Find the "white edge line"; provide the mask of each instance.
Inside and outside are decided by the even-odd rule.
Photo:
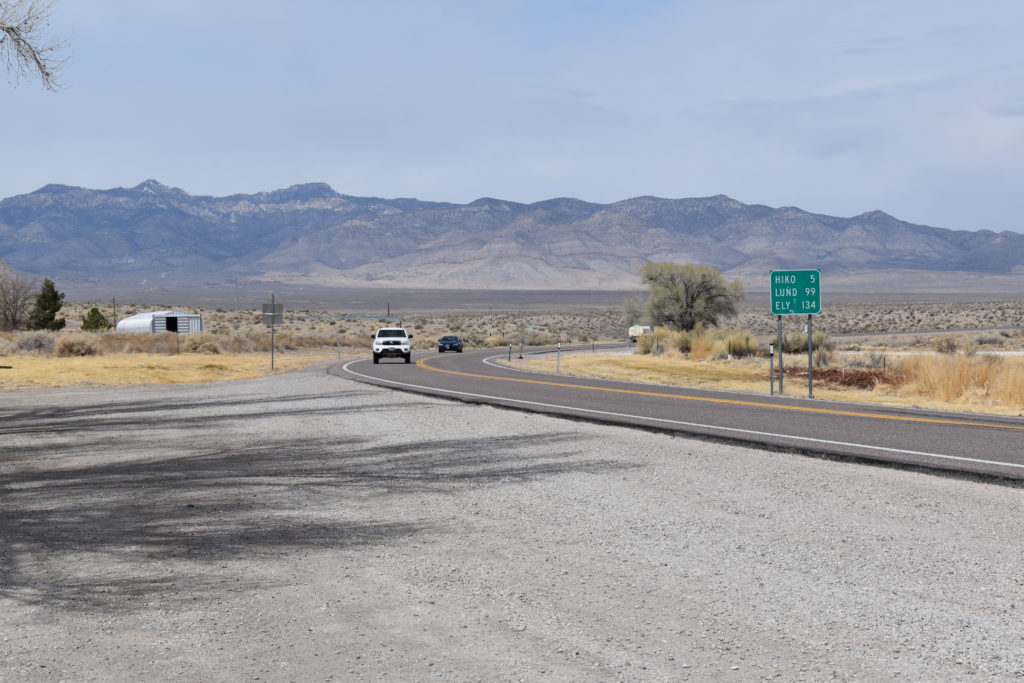
[[[1012,463],[901,449],[783,434],[666,419],[588,409],[480,394],[456,391],[383,379],[359,373],[348,368],[352,364],[365,361],[367,359],[358,359],[345,364],[342,369],[350,374],[377,382],[447,394],[500,401],[538,407],[561,409],[611,417],[628,418],[698,428],[725,431],[756,436],[782,438],[835,446],[845,446],[892,453],[900,453],[932,458],[1024,469],[1024,464]]]

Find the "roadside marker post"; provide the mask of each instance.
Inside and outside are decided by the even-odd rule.
[[[775,270],[770,272],[771,313],[777,316],[777,342],[779,350],[779,393],[783,395],[783,345],[782,316],[806,314],[808,318],[807,330],[808,368],[808,397],[813,399],[813,315],[821,314],[821,280],[820,269],[806,270]]]
[[[275,296],[272,292],[271,304],[263,304],[262,309],[262,323],[271,327],[271,369],[275,370],[275,358],[274,354],[276,325],[283,324],[283,304],[276,303]]]
[[[774,364],[774,353],[775,345],[769,342],[769,349],[768,353],[769,361],[770,394],[770,395],[774,395],[775,391],[774,390],[775,371]]]
[[[556,372],[560,374],[560,362],[561,342],[557,342],[556,359]]]

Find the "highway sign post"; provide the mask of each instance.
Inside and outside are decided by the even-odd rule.
[[[783,393],[783,344],[782,315],[807,315],[808,383],[808,397],[813,399],[813,315],[821,314],[821,280],[820,271],[815,268],[805,270],[778,270],[770,272],[770,293],[772,314],[777,316],[779,394]]]

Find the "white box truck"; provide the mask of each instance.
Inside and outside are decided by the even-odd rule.
[[[641,335],[652,331],[652,326],[635,324],[628,328],[628,335],[631,342],[636,342]]]

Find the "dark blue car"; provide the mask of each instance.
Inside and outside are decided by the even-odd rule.
[[[438,352],[453,351],[461,353],[463,350],[463,344],[461,338],[455,335],[448,335],[439,339],[438,346]]]

